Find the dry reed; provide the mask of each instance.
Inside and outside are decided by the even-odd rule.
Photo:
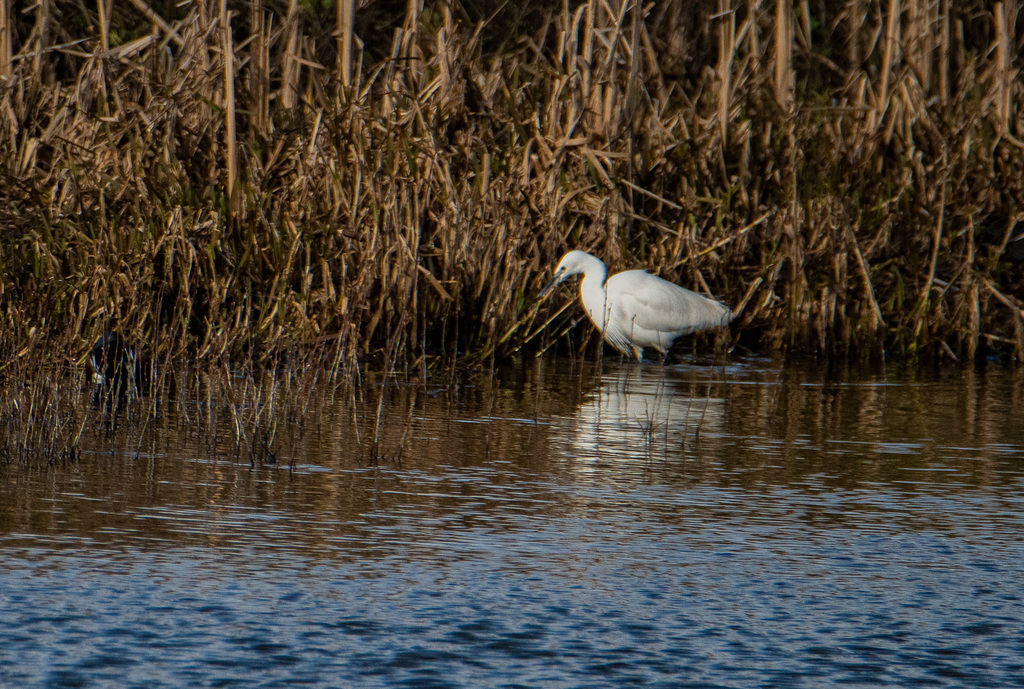
[[[76,362],[101,330],[115,328],[165,362],[281,361],[342,371],[369,355],[425,371],[456,356],[485,360],[524,348],[544,349],[573,323],[563,315],[537,336],[562,304],[534,308],[533,297],[562,250],[576,246],[594,250],[615,267],[654,266],[666,277],[744,305],[737,329],[747,348],[971,357],[993,351],[1021,357],[1023,264],[1009,259],[1024,209],[1019,13],[1014,2],[908,4],[887,0],[770,6],[733,0],[640,4],[624,0],[565,3],[555,11],[501,4],[386,2],[321,10],[291,1],[282,17],[269,6],[201,2],[172,7],[136,0],[129,6],[40,3],[34,13],[15,14],[0,0],[0,312],[6,327],[0,368],[14,365],[34,329]]]

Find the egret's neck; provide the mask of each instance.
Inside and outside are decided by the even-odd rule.
[[[606,297],[605,285],[607,277],[607,270],[605,265],[598,259],[592,257],[593,261],[588,261],[583,273],[583,277],[579,287],[581,300],[591,320],[598,329],[603,333],[606,317],[605,309]]]

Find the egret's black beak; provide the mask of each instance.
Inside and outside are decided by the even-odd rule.
[[[541,291],[538,296],[537,301],[539,302],[545,299],[553,289],[561,283],[563,278],[562,274],[556,272],[552,279]]]

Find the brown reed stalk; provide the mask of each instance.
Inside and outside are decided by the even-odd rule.
[[[846,240],[850,249],[853,253],[862,279],[866,296],[868,300],[873,318],[872,323],[872,330],[884,328],[885,324],[881,309],[875,296],[875,290],[872,282],[870,269],[861,251],[855,235],[852,229],[847,227],[845,232]]]
[[[891,102],[890,91],[900,52],[900,40],[901,35],[900,26],[901,0],[889,0],[886,16],[883,55],[877,97],[874,106],[875,110],[871,125],[873,129],[881,124],[885,117],[886,112]]]
[[[1014,52],[1014,41],[1013,30],[1017,12],[1011,12],[1010,5],[1016,4],[1012,2],[995,2],[993,8],[993,21],[995,29],[995,87],[997,94],[997,113],[1001,131],[1005,136],[1010,134],[1011,97],[1014,84],[1014,73],[1010,66],[1011,56]]]
[[[973,222],[968,223],[966,240],[967,254],[964,265],[963,278],[963,286],[967,294],[968,328],[966,335],[967,359],[973,360],[977,352],[981,331],[981,323],[978,280],[974,274],[975,252],[975,235]]]
[[[841,19],[845,21],[846,31],[845,39],[847,64],[856,65],[861,63],[864,57],[864,50],[862,45],[864,34],[863,28],[865,24],[867,11],[867,0],[846,0]]]
[[[929,306],[932,289],[935,282],[935,278],[941,246],[943,228],[946,212],[946,204],[948,185],[943,181],[940,200],[938,217],[935,224],[927,278],[923,286],[918,299],[916,318],[914,326],[914,335],[915,343],[920,334],[926,312]],[[943,165],[947,164],[945,151],[943,157]]]
[[[950,93],[950,42],[951,38],[950,31],[950,0],[940,0],[939,18],[940,26],[938,45],[938,62],[939,96],[940,102],[944,105],[949,101]]]
[[[397,79],[395,91],[400,91],[400,83],[407,89],[418,91],[422,88],[424,77],[422,54],[418,44],[418,39],[421,35],[420,19],[424,6],[424,0],[408,0],[402,28],[396,31],[393,41],[391,57],[392,61],[400,59],[405,61],[404,69],[397,71],[392,70],[387,81],[391,85],[393,79]]]
[[[298,0],[289,0],[287,14],[285,18],[285,30],[287,34],[287,38],[282,60],[281,84],[279,92],[279,99],[284,109],[290,110],[295,106],[298,92],[300,75],[300,63],[298,55],[299,46],[298,21],[299,4]]]
[[[12,38],[13,40],[11,17],[10,18],[11,4],[11,0],[0,0],[0,79],[6,80],[10,80],[11,76],[11,61],[13,54]]]
[[[143,0],[130,0],[131,4],[137,9],[152,23],[156,26],[175,43],[179,47],[184,44],[184,40],[175,29]],[[206,0],[200,0],[200,9],[197,15],[202,23],[205,20],[206,15],[202,8]],[[205,24],[201,24],[203,32],[205,32]]]
[[[110,49],[109,38],[109,10],[107,0],[97,0],[96,4],[97,10],[97,15],[100,33],[100,47],[105,52]]]
[[[595,50],[596,37],[601,27],[599,23],[603,15],[599,10],[597,0],[589,0],[586,4],[586,12],[584,18],[580,71],[582,78],[582,93],[586,99],[583,110],[588,118],[588,124],[597,131],[603,128],[603,123],[599,119],[602,112],[600,105],[600,86],[594,82]]]
[[[936,15],[938,3],[934,0],[928,0],[924,2],[912,2],[907,4],[906,15],[906,58],[909,66],[914,72],[921,87],[925,93],[930,93],[932,89],[932,64],[934,48],[935,27],[939,21]]]
[[[251,113],[250,128],[253,133],[264,135],[269,134],[270,122],[270,62],[272,15],[269,20],[261,1],[251,3],[250,8],[249,23],[251,31],[248,76],[249,109]]]
[[[32,55],[32,73],[43,79],[43,73],[44,57],[49,47],[50,31],[50,0],[38,0],[35,6],[35,11],[36,18],[29,44],[33,46]]]
[[[735,12],[731,7],[731,0],[718,0],[718,58],[716,71],[718,78],[718,111],[717,115],[718,129],[724,145],[728,138],[729,111],[732,101],[732,70],[733,54],[735,47],[736,29]]]
[[[234,193],[237,176],[237,161],[235,117],[235,94],[234,85],[235,81],[234,58],[231,33],[231,13],[227,8],[227,0],[220,0],[220,18],[222,42],[222,51],[224,87],[224,105],[226,150],[226,191],[229,202],[229,207],[234,208],[236,202],[236,198]]]
[[[795,83],[792,64],[792,46],[793,42],[792,9],[790,2],[776,2],[774,46],[774,92],[776,101],[784,111],[790,111],[793,105]]]
[[[338,63],[337,67],[343,87],[348,88],[351,84],[351,69],[355,6],[355,0],[337,0],[337,35]]]
[[[983,279],[982,283],[991,295],[1010,310],[1014,324],[1015,344],[1015,355],[1019,358],[1024,356],[1024,305],[1018,300],[1001,292],[988,279]]]

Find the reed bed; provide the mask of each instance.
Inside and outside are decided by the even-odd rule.
[[[57,367],[53,368],[28,370],[21,364],[5,371],[4,385],[0,385],[0,463],[15,462],[30,464],[61,465],[77,461],[80,440],[86,427],[86,390],[80,374]]]
[[[321,420],[313,413],[314,399],[342,395],[342,387],[318,386],[319,369],[313,367],[304,371],[270,365],[256,365],[249,359],[232,369],[188,362],[174,366],[172,374],[145,375],[123,386],[94,385],[82,368],[62,365],[39,367],[28,365],[34,359],[24,356],[6,370],[5,384],[0,386],[0,463],[64,465],[79,462],[84,443],[95,449],[97,441],[117,442],[119,452],[128,457],[161,454],[152,444],[170,437],[194,444],[200,455],[250,463],[254,466],[276,464],[278,451],[304,436],[309,427],[320,429]],[[363,386],[359,389],[371,395],[376,386]],[[345,391],[357,389],[347,384]]]
[[[1024,350],[1024,96],[1020,74],[1022,24],[1017,3],[873,0],[786,3],[595,0],[560,4],[377,2],[334,6],[194,1],[181,4],[40,1],[31,7],[0,1],[0,383],[26,359],[72,371],[100,331],[117,329],[162,365],[203,364],[210,372],[315,367],[330,379],[369,359],[408,372],[541,350],[572,325],[572,307],[544,328],[568,297],[537,306],[534,297],[566,248],[590,248],[617,269],[641,266],[739,307],[734,335],[751,350],[969,359],[993,352],[1020,359]]]

